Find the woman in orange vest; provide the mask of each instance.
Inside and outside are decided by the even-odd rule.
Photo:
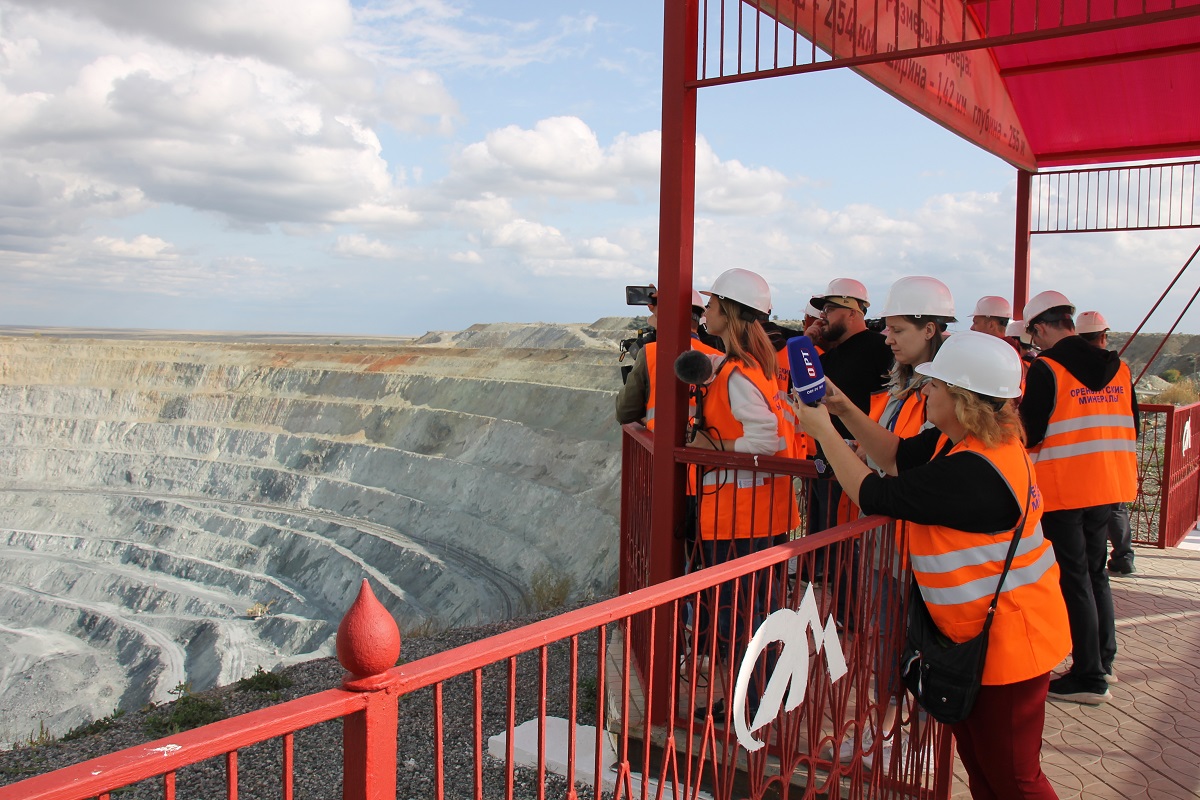
[[[784,422],[783,398],[776,380],[777,368],[775,352],[761,323],[772,307],[769,287],[761,276],[743,269],[731,269],[721,274],[707,293],[706,319],[709,332],[723,339],[725,355],[713,356],[714,377],[706,384],[697,417],[704,420],[691,447],[760,455],[787,456],[792,452],[793,428]],[[757,470],[701,468],[697,479],[698,546],[702,566],[709,566],[770,547],[798,525],[797,503],[791,477]],[[770,605],[767,592],[779,590],[778,582],[759,575],[754,598],[739,597],[737,624],[732,621],[733,582],[720,585],[715,597],[717,642],[722,656],[727,656],[732,641],[742,648]],[[708,615],[703,613],[699,630],[704,637]],[[740,583],[748,589],[748,578]]]
[[[948,338],[932,362],[917,366],[916,372],[931,379],[924,388],[927,418],[935,427],[904,439],[879,426],[859,438],[859,446],[895,475],[879,476],[858,458],[833,427],[827,408],[797,407],[802,426],[819,441],[842,487],[866,513],[888,515],[908,522],[907,552],[915,582],[938,628],[953,641],[966,641],[980,632],[1013,535],[1021,537],[992,625],[980,692],[969,718],[952,726],[973,798],[1057,798],[1039,764],[1050,672],[1070,650],[1070,632],[1053,552],[1041,529],[1042,502],[1024,446],[1024,430],[1013,404],[1022,377],[1018,355],[1006,342],[986,334],[965,331]],[[841,409],[836,393],[828,405]]]
[[[858,437],[860,429],[882,426],[902,438],[914,436],[928,427],[923,389],[929,378],[916,372],[916,366],[933,361],[944,341],[948,324],[956,320],[952,293],[942,281],[929,276],[907,276],[899,279],[891,286],[881,312],[885,323],[885,341],[892,351],[894,360],[885,391],[872,395],[869,416],[852,403],[837,406],[836,412],[852,435]],[[871,566],[874,579],[873,596],[880,598],[881,648],[890,652],[898,633],[887,626],[889,608],[904,591],[895,580],[903,569],[902,557],[875,553]],[[885,656],[876,666],[877,699],[898,697],[901,688],[894,665]],[[843,494],[839,506],[839,524],[859,518],[860,513],[847,494]],[[868,457],[867,464],[884,475],[886,469]],[[848,585],[859,572],[856,568],[846,578]],[[853,755],[852,747],[843,753],[843,757]],[[889,718],[882,725],[890,727]]]

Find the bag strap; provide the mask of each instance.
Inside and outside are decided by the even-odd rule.
[[[998,581],[996,591],[989,606],[988,613],[982,631],[985,635],[989,631],[1002,590],[1004,581],[1010,569],[1025,528],[1027,521],[1033,489],[1032,474],[1030,470],[1028,456],[1025,460],[1029,487],[1022,515],[1014,532],[1007,554],[1003,570]]]

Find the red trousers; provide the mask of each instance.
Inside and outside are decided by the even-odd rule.
[[[952,726],[959,756],[968,774],[970,791],[974,800],[1057,800],[1058,796],[1042,771],[1040,760],[1047,694],[1050,675],[1049,673],[1032,679],[1007,685],[982,686],[971,714],[966,720]]]

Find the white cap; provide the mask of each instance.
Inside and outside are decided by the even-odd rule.
[[[1069,307],[1071,316],[1075,314],[1075,307],[1063,293],[1052,290],[1047,290],[1036,295],[1027,302],[1023,310],[1022,318],[1031,322],[1050,309],[1058,307]]]
[[[1081,334],[1096,333],[1108,330],[1110,327],[1103,315],[1097,311],[1086,311],[1080,313],[1075,320],[1076,324],[1076,333]]]
[[[706,302],[701,294],[697,290],[693,289],[691,293],[691,303],[694,308],[698,308],[702,310],[706,308]]]
[[[1006,338],[1016,338],[1025,344],[1032,344],[1031,338],[1026,331],[1024,320],[1014,319],[1009,321],[1006,327],[1005,334]]]
[[[1000,338],[979,332],[965,331],[951,336],[943,343],[932,361],[916,366],[915,372],[982,395],[995,398],[1014,398],[1020,396],[1022,371],[1020,357],[1012,346]]]
[[[953,318],[955,314],[953,297],[947,286],[936,278],[925,276],[907,276],[897,280],[890,288],[881,313],[881,317],[898,316],[931,316],[947,318]]]
[[[1012,307],[1008,300],[999,296],[984,296],[978,300],[974,309],[971,313],[971,316],[983,316],[998,317],[1009,319],[1013,316],[1012,311]]]
[[[851,308],[847,300],[858,300],[859,310],[864,312],[870,305],[869,299],[866,288],[861,282],[848,278],[839,278],[831,280],[825,293],[821,295],[814,295],[810,302],[815,308],[822,309],[827,302],[833,302],[844,307]]]
[[[812,302],[809,302],[806,306],[804,313],[805,316],[815,317],[819,317],[821,313],[820,309],[816,308]]]
[[[765,314],[770,312],[772,308],[770,289],[765,279],[753,272],[739,268],[733,268],[721,274],[714,282],[711,290],[699,292],[703,295],[714,295],[732,300]]]

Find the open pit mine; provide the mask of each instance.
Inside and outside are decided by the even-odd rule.
[[[53,331],[0,331],[0,746],[22,741],[43,728],[52,736],[115,711],[168,700],[181,682],[199,691],[287,663],[332,654],[336,628],[365,577],[406,633],[503,619],[528,609],[534,581],[569,579],[574,596],[614,591],[617,558],[620,455],[612,408],[618,382],[617,341],[629,335],[627,318],[586,325],[486,325],[413,339],[349,340]]]

